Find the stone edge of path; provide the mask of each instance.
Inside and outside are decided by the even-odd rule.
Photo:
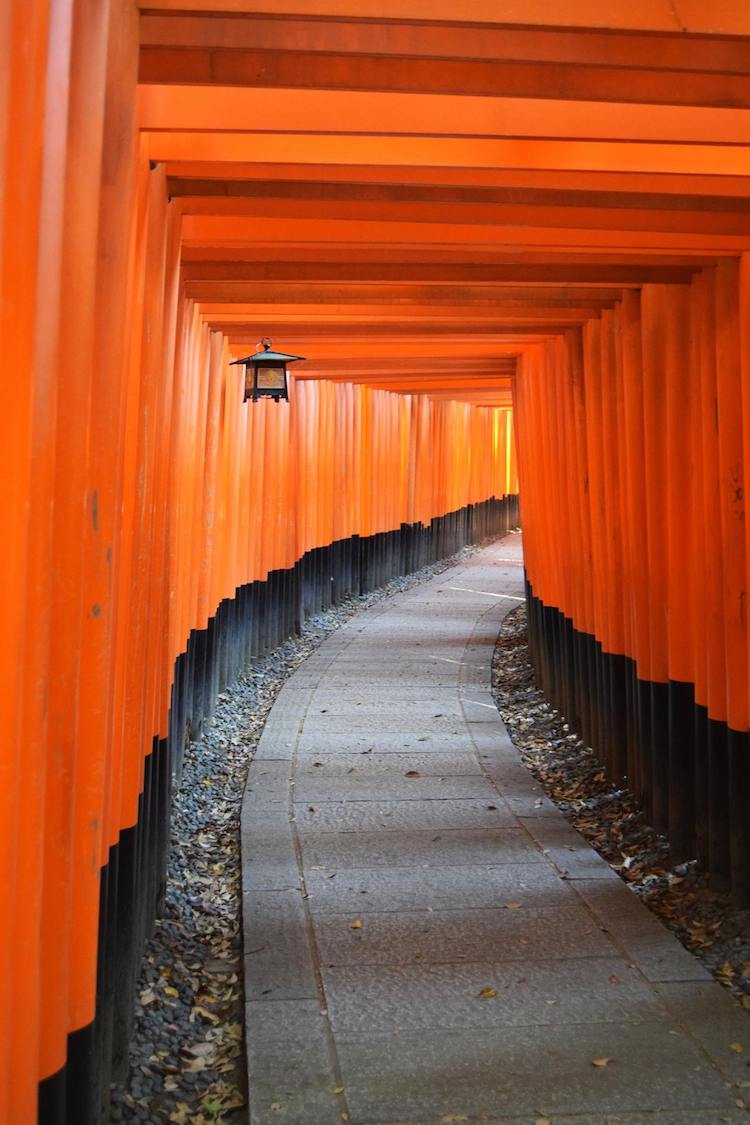
[[[258,969],[260,952],[273,966],[274,958],[295,958],[294,984],[278,999],[246,997],[246,1014],[250,1121],[262,1125],[273,1116],[267,1106],[253,1105],[253,1074],[258,1058],[280,1077],[292,1071],[317,1091],[309,1122],[321,1125],[349,1120],[333,1036],[326,1007],[293,812],[293,769],[296,747],[310,702],[323,674],[367,623],[413,592],[400,592],[348,620],[305,661],[283,686],[268,717],[249,772],[241,813],[241,837],[245,982]],[[521,761],[497,709],[491,689],[492,659],[500,624],[514,604],[493,602],[478,618],[464,648],[459,676],[459,699],[481,768],[534,843],[576,892],[598,926],[654,992],[669,1013],[740,1098],[739,1082],[750,1080],[750,1067],[731,1045],[750,1039],[747,1015],[569,823]],[[275,896],[274,910],[279,909],[279,943],[272,949],[253,949],[254,909],[260,897]],[[480,565],[488,547],[421,585],[422,589]],[[267,866],[266,889],[246,889],[246,855],[262,856],[254,861],[255,877]]]

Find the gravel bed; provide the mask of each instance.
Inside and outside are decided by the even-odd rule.
[[[493,661],[493,689],[498,708],[523,761],[567,819],[582,834],[654,913],[673,931],[685,947],[699,957],[720,983],[734,993],[742,1006],[750,1011],[750,910],[736,910],[727,896],[710,890],[707,876],[693,861],[676,865],[670,864],[668,840],[649,825],[634,794],[614,783],[591,749],[570,729],[563,716],[551,707],[534,682],[528,647],[526,609],[523,605],[506,617],[500,630]]]
[[[327,637],[356,613],[427,580],[469,557],[476,548],[466,547],[452,557],[392,581],[370,594],[354,597],[308,621],[300,634],[248,665],[240,678],[220,695],[215,714],[203,737],[186,750],[181,781],[173,800],[171,839],[165,909],[147,946],[138,987],[128,1080],[112,1087],[110,1123],[143,1122],[201,1125],[247,1122],[243,1006],[239,816],[248,767],[270,709],[284,682]]]

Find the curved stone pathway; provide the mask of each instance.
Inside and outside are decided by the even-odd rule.
[[[243,809],[244,944],[251,1125],[403,1125],[483,1121],[562,1125],[711,1125],[748,1120],[742,1096],[750,1098],[750,1020],[560,815],[519,761],[489,693],[491,656],[500,620],[523,596],[520,536],[509,536],[478,552],[465,563],[350,620],[290,678],[273,707],[251,768]]]

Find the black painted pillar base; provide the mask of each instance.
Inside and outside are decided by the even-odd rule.
[[[750,733],[732,730],[725,723],[709,718],[706,709],[695,702],[694,686],[689,683],[658,683],[638,678],[635,662],[623,656],[606,653],[593,636],[575,630],[571,621],[560,612],[538,600],[526,579],[530,649],[537,683],[551,702],[601,758],[615,780],[624,779],[640,801],[652,826],[668,836],[674,862],[695,859],[709,872],[712,887],[719,891],[730,891],[737,905],[750,906]]]

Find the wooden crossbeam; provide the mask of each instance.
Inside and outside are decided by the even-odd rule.
[[[141,14],[139,114],[145,153],[164,168],[172,207],[181,217],[180,287],[212,330],[223,333],[237,356],[268,334],[308,360],[296,366],[296,377],[355,381],[394,391],[493,405],[510,403],[510,381],[519,356],[556,336],[575,337],[587,321],[607,316],[628,289],[690,283],[697,271],[750,248],[750,53],[750,12],[718,0],[709,16],[690,0],[615,0],[596,6],[590,0],[526,1],[522,21],[493,0],[431,0],[428,17],[422,0],[155,0]]]

